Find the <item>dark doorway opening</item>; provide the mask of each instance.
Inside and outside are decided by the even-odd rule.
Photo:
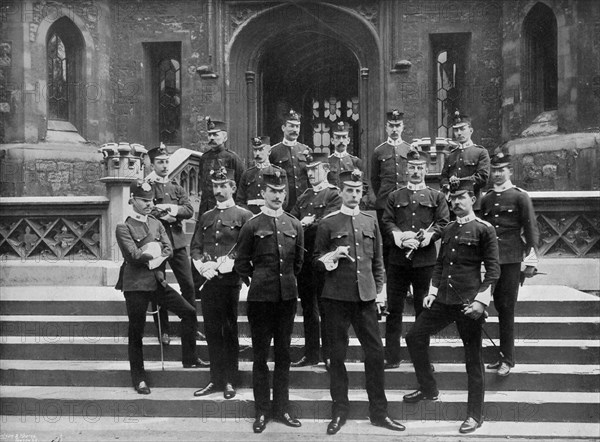
[[[258,126],[265,134],[270,136],[273,144],[282,140],[281,124],[283,115],[292,108],[302,114],[303,120],[299,141],[312,147],[330,145],[330,126],[339,121],[348,122],[352,128],[351,133],[351,141],[347,151],[360,157],[360,142],[359,63],[353,52],[335,38],[320,33],[308,31],[300,32],[282,32],[274,38],[263,53],[259,67],[259,98]]]

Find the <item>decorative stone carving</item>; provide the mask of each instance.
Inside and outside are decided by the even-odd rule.
[[[362,4],[356,8],[356,12],[357,12],[368,21],[375,27],[377,26],[378,16],[378,4]]]
[[[600,238],[600,231],[599,220],[594,218],[588,218],[584,213],[580,214],[549,212],[547,213],[539,213],[537,218],[540,235],[539,248],[539,252],[541,256],[560,256],[591,257],[590,253],[596,253],[597,245]]]

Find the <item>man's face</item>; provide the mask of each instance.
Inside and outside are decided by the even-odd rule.
[[[334,147],[337,152],[344,152],[349,144],[350,140],[348,134],[333,134],[332,140],[331,140]]]
[[[282,124],[282,129],[284,136],[285,139],[289,141],[296,141],[299,135],[300,129],[300,123],[291,121],[287,121],[283,126]]]
[[[271,147],[267,145],[264,145],[260,147],[253,147],[253,156],[256,163],[263,163],[267,161],[270,151]]]
[[[471,138],[473,131],[473,129],[469,124],[465,124],[461,126],[456,128],[453,128],[454,134],[454,136],[457,141],[462,144],[466,143],[471,140]]]
[[[217,202],[223,202],[229,200],[232,196],[235,191],[235,185],[228,181],[224,183],[213,183],[212,188],[213,186],[213,193]]]
[[[227,132],[223,131],[220,131],[216,132],[210,132],[208,135],[209,141],[208,146],[213,149],[222,146],[227,140]]]
[[[320,163],[317,165],[306,169],[309,182],[311,186],[316,186],[320,184],[327,179],[327,174],[329,170],[329,166],[324,163]]]
[[[410,182],[413,184],[419,184],[423,182],[427,173],[427,166],[424,164],[413,164],[409,163],[407,166],[407,170],[406,173]]]
[[[153,200],[148,200],[136,197],[132,198],[132,206],[135,212],[143,215],[147,215],[151,213],[151,211],[154,206]]]
[[[467,215],[472,212],[472,208],[476,200],[476,196],[470,196],[468,191],[457,196],[451,196],[451,204],[453,212],[459,217],[463,217]]]
[[[363,190],[362,186],[354,187],[343,184],[341,192],[341,196],[343,204],[348,207],[352,209],[358,206],[362,197]]]
[[[265,202],[266,207],[273,210],[277,210],[282,207],[282,205],[285,199],[286,193],[286,189],[278,190],[274,189],[269,186],[267,186],[265,190],[261,190],[261,194]]]
[[[167,158],[165,159],[156,159],[151,163],[152,165],[153,170],[159,177],[163,177],[163,178],[167,176],[169,171],[169,159]]]
[[[386,132],[388,136],[389,137],[394,140],[395,140],[399,139],[403,131],[404,126],[403,121],[395,122],[390,122],[388,121],[386,125]]]
[[[511,169],[507,166],[508,167],[496,168],[492,168],[491,171],[493,184],[500,186],[510,179],[512,173]]]

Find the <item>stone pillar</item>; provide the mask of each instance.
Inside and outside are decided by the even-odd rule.
[[[142,145],[125,143],[108,143],[101,146],[99,150],[103,155],[104,177],[100,179],[107,185],[107,197],[109,198],[108,221],[105,231],[108,239],[109,260],[118,261],[122,259],[117,245],[115,233],[117,224],[123,222],[128,209],[130,193],[129,188],[131,182],[144,177],[142,160],[147,151]]]

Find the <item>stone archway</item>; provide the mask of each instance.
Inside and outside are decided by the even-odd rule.
[[[229,87],[244,88],[243,100],[225,104],[229,128],[230,146],[243,156],[248,156],[248,139],[269,125],[263,119],[263,81],[264,57],[271,53],[278,43],[293,36],[308,33],[334,41],[356,59],[356,78],[360,105],[359,152],[367,169],[372,150],[381,140],[383,129],[383,66],[380,42],[372,25],[352,10],[329,4],[303,3],[281,5],[263,11],[240,25],[232,36],[225,53],[226,80]],[[315,52],[316,57],[330,57],[334,55]],[[309,45],[308,50],[315,49]]]

